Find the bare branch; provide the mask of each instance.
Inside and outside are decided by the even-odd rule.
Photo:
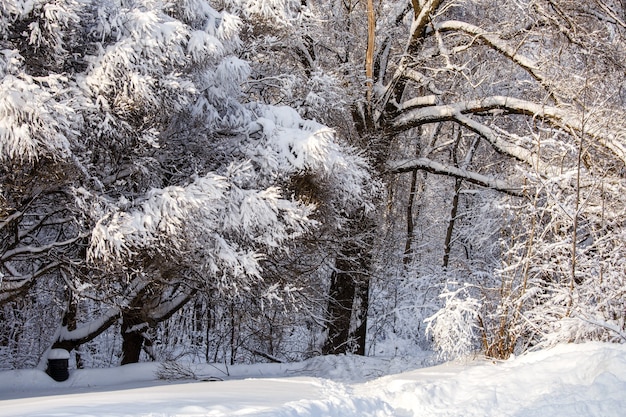
[[[16,211],[4,219],[0,222],[0,230],[1,230],[15,220],[20,218],[24,213],[21,211]]]
[[[36,254],[46,252],[52,249],[57,247],[61,247],[69,245],[84,237],[88,236],[88,234],[81,234],[71,239],[60,242],[54,242],[50,244],[46,245],[38,246],[25,246],[6,251],[0,258],[0,262],[3,262],[9,259],[19,255],[28,254]]]

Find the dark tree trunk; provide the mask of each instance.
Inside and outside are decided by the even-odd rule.
[[[354,353],[365,356],[366,341],[367,333],[369,301],[369,279],[360,281],[356,288],[356,309],[355,314],[357,322],[357,325],[354,336],[356,346]]]
[[[339,270],[332,273],[331,284],[329,292],[329,301],[327,313],[328,327],[328,335],[322,350],[322,354],[338,354],[350,352],[349,341],[349,333],[352,314],[352,309],[355,293],[355,283],[350,273]],[[342,262],[337,260],[336,265],[338,269],[342,266]]]
[[[459,201],[460,192],[462,184],[462,179],[456,179],[455,184],[455,188],[453,197],[451,210],[444,243],[444,253],[442,266],[447,269],[448,268],[451,249],[453,233],[456,219],[458,211]]]
[[[365,354],[367,323],[367,313],[369,306],[369,282],[371,222],[367,219],[362,218],[350,226],[352,230],[357,230],[352,240],[345,243],[343,249],[338,255],[335,261],[335,270],[332,275],[329,292],[329,300],[327,312],[328,330],[328,335],[322,350],[322,354],[339,354],[351,352],[363,355]],[[354,333],[351,333],[351,324],[354,324]]]
[[[123,315],[121,330],[122,340],[122,354],[121,365],[140,362],[139,361],[140,354],[144,343],[144,337],[141,330],[133,330],[134,327],[141,324],[142,320],[138,317],[130,313],[124,314]]]

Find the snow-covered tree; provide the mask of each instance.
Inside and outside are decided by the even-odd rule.
[[[47,335],[56,346],[73,349],[92,339],[121,319],[123,363],[137,361],[149,329],[170,317],[201,290],[233,297],[265,282],[268,300],[289,289],[264,281],[262,263],[271,253],[284,251],[294,239],[303,236],[323,221],[312,216],[326,204],[334,205],[334,211],[368,208],[371,183],[366,160],[351,148],[341,145],[334,131],[318,123],[302,119],[294,110],[246,101],[240,88],[251,72],[248,63],[239,57],[241,18],[227,12],[219,12],[205,0],[167,2],[109,0],[2,2],[1,116],[0,155],[2,161],[2,295],[4,304],[37,288],[68,288],[58,301],[65,304],[63,322],[53,335]],[[309,201],[293,187],[294,179],[305,176],[320,187],[328,186],[329,201]],[[100,313],[87,305],[101,302]]]
[[[364,243],[358,251],[346,246],[334,268],[356,273],[339,275],[344,289],[375,272],[384,275],[375,281],[383,286],[396,261],[407,266],[398,276],[445,267],[431,277],[490,277],[481,284],[488,290],[502,278],[498,271],[508,265],[507,220],[519,202],[486,213],[501,213],[489,222],[482,220],[480,210],[495,190],[514,199],[527,199],[549,179],[574,171],[584,176],[612,177],[611,183],[621,183],[625,155],[624,94],[625,15],[621,2],[600,0],[583,4],[568,0],[497,2],[489,0],[461,1],[423,0],[371,4],[364,2],[336,2],[306,3],[291,7],[292,19],[273,31],[264,24],[256,26],[253,73],[259,71],[248,91],[255,95],[266,95],[277,101],[297,103],[305,111],[327,117],[370,156],[389,186],[388,205],[378,213],[387,217],[390,240],[356,238],[357,230],[350,232],[352,239]],[[344,346],[355,325],[356,304],[366,305],[349,288],[342,297],[333,292],[329,314],[331,337],[336,333],[339,346]],[[587,200],[575,196],[579,187],[561,183],[563,198],[573,207],[567,209],[574,229],[581,227],[580,216]],[[377,253],[390,253],[377,247],[393,245],[400,238],[399,257],[366,260]],[[312,87],[320,77],[337,82],[325,84],[330,95],[319,94]],[[266,71],[275,56],[281,57],[278,71],[269,78]],[[570,269],[581,252],[576,241],[570,249]],[[604,229],[604,234],[621,242],[621,231]],[[369,222],[355,221],[366,237]],[[547,251],[554,249],[554,234],[545,242]],[[471,224],[472,218],[482,222],[480,229]],[[537,243],[524,238],[520,245]],[[330,309],[349,313],[336,316]],[[343,111],[328,111],[334,105]],[[550,205],[565,203],[552,199]],[[494,306],[492,299],[482,307]],[[475,245],[477,237],[485,241]]]

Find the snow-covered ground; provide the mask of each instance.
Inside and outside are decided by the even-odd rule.
[[[55,382],[40,370],[0,371],[0,416],[282,416],[337,416],[341,417],[394,416],[463,416],[570,417],[577,416],[626,417],[626,345],[588,343],[579,345],[565,345],[498,363],[479,359],[468,360],[421,368],[426,358],[383,359],[342,356],[318,358],[295,364],[267,364],[226,368],[206,365],[192,369],[199,379],[220,378],[222,381],[166,381],[155,378],[159,364],[143,363],[116,368],[72,371],[67,382]]]

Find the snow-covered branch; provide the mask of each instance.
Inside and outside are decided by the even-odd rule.
[[[188,287],[173,298],[166,301],[162,300],[156,308],[152,309],[149,313],[150,319],[156,322],[161,322],[168,319],[186,303],[190,300],[192,296],[197,292],[193,287]]]
[[[99,317],[90,321],[86,324],[73,330],[69,330],[67,327],[63,327],[60,332],[57,343],[68,343],[74,346],[78,346],[81,344],[93,339],[99,335],[112,325],[120,316],[122,312],[119,307],[112,307],[107,310]]]
[[[139,297],[148,289],[151,282],[140,276],[133,279],[130,284],[126,296],[115,305],[109,308],[100,316],[91,320],[83,325],[71,330],[66,326],[62,326],[58,332],[57,339],[55,344],[62,345],[66,345],[69,350],[95,338],[117,321],[127,307],[132,304],[133,300]]]
[[[626,163],[626,129],[621,121],[609,121],[591,118],[587,119],[573,111],[568,111],[555,106],[550,106],[508,96],[489,96],[482,99],[469,100],[450,104],[416,108],[403,113],[392,121],[393,128],[397,131],[404,131],[421,125],[445,121],[456,121],[484,136],[500,151],[510,155],[533,166],[538,163],[537,158],[527,149],[498,140],[491,129],[463,115],[470,114],[498,114],[502,112],[525,115],[540,119],[556,127],[593,138],[597,143],[609,149],[622,161]],[[539,171],[544,171],[545,167],[538,167]]]
[[[437,10],[443,1],[441,0],[428,0],[420,6],[417,2],[413,2],[414,12],[414,19],[410,28],[410,34],[408,43],[406,47],[406,53],[414,53],[417,45],[422,37],[426,27]]]
[[[485,138],[493,147],[496,150],[501,153],[512,157],[534,168],[541,174],[547,175],[551,172],[551,168],[541,160],[539,156],[528,149],[505,140],[492,129],[485,125],[478,122],[467,116],[457,114],[454,118],[455,121]]]
[[[8,250],[0,256],[0,262],[3,262],[16,256],[27,254],[37,254],[49,251],[52,249],[69,245],[84,237],[89,236],[86,234],[82,234],[78,236],[64,241],[58,242],[54,242],[46,245],[38,246],[33,246],[31,245],[18,247],[14,249]]]
[[[421,170],[436,174],[449,176],[465,180],[471,183],[490,188],[515,196],[521,196],[523,192],[522,187],[517,187],[504,181],[493,178],[474,172],[452,166],[442,164],[438,162],[425,158],[416,158],[412,159],[400,160],[388,163],[387,168],[389,172],[394,173],[408,172],[415,170]]]
[[[484,98],[459,102],[451,104],[432,106],[410,110],[402,114],[393,120],[392,125],[397,131],[402,131],[425,124],[453,120],[458,114],[479,113],[485,113],[495,111],[504,111],[510,113],[521,114],[538,117],[549,120],[558,121],[568,118],[568,114],[559,108],[529,101],[506,96],[489,96]]]
[[[0,275],[0,303],[12,298],[16,294],[21,293],[32,286],[37,278],[54,269],[60,266],[61,262],[52,262],[30,274],[17,276]]]
[[[488,32],[479,27],[466,22],[451,20],[435,24],[435,29],[442,32],[451,31],[459,31],[464,32],[473,37],[477,37],[486,43],[485,44],[497,51],[525,70],[547,90],[554,99],[554,93],[550,84],[547,78],[541,71],[538,64],[534,61],[518,53],[517,49],[511,46],[503,39],[496,34]]]

